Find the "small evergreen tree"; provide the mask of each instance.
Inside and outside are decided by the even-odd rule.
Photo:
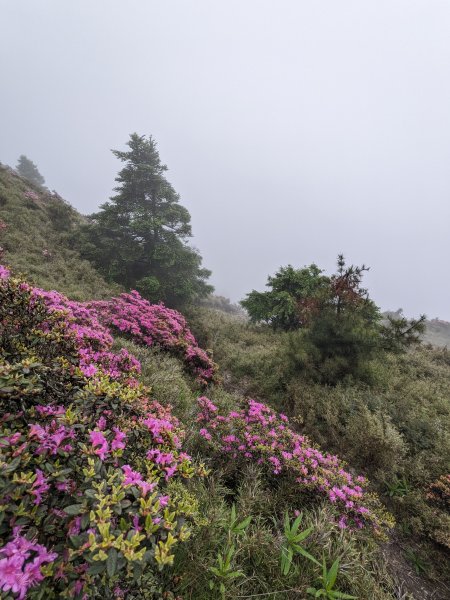
[[[45,183],[45,180],[34,163],[24,155],[21,155],[18,160],[18,165],[17,163],[16,169],[19,175],[31,183],[39,187],[43,187]]]
[[[136,288],[140,293],[153,302],[163,301],[170,306],[178,307],[210,293],[213,288],[206,282],[211,272],[201,267],[201,258],[198,252],[186,244],[191,235],[190,216],[186,208],[179,204],[179,196],[165,177],[166,166],[162,164],[154,140],[134,133],[130,137],[127,151],[113,150],[114,155],[123,162],[124,166],[116,178],[117,183],[116,194],[100,207],[100,211],[90,216],[88,224],[82,227],[80,244],[82,255],[93,262],[106,277],[129,288]]]

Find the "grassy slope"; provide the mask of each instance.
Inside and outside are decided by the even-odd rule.
[[[6,225],[6,229],[0,230],[0,245],[3,249],[0,264],[6,264],[23,273],[33,283],[46,289],[56,289],[77,300],[107,297],[118,291],[119,287],[108,284],[87,261],[81,259],[75,248],[71,248],[70,233],[76,222],[82,218],[79,213],[58,196],[33,186],[21,178],[13,171],[0,165],[0,218]],[[34,199],[25,195],[30,192],[36,195]],[[44,251],[49,251],[49,256],[44,256]]]
[[[314,582],[318,570],[309,561],[303,560],[295,564],[289,576],[280,576],[279,565],[282,539],[280,535],[284,510],[288,510],[293,515],[293,506],[286,503],[284,492],[263,479],[257,467],[251,465],[240,473],[239,482],[230,481],[226,471],[217,469],[204,450],[197,435],[196,414],[196,400],[200,392],[192,380],[183,370],[178,360],[156,349],[143,348],[125,340],[117,340],[118,347],[124,347],[135,355],[142,364],[141,380],[152,389],[152,397],[163,404],[171,403],[174,412],[184,425],[187,435],[185,447],[189,453],[205,463],[211,473],[203,480],[194,480],[189,483],[193,496],[198,498],[200,519],[196,532],[187,544],[180,548],[175,565],[175,576],[181,579],[179,591],[184,600],[218,600],[217,590],[210,591],[209,582],[212,578],[210,567],[217,567],[217,552],[225,549],[228,541],[223,527],[229,518],[230,504],[234,501],[240,519],[251,516],[252,522],[239,544],[234,568],[242,570],[246,576],[229,583],[226,599],[256,595],[264,600],[299,600],[308,585]],[[379,549],[375,544],[359,539],[348,532],[340,531],[332,522],[326,503],[317,502],[314,506],[304,507],[300,497],[297,506],[304,511],[304,528],[311,526],[315,529],[308,541],[308,550],[316,556],[339,557],[344,570],[339,575],[339,588],[355,595],[360,600],[394,600],[396,584],[389,574]],[[239,408],[245,399],[238,391],[226,389],[220,385],[207,391],[208,397],[224,412]],[[401,600],[413,600],[405,592]]]
[[[370,386],[350,382],[334,387],[321,386],[304,380],[301,375],[286,374],[283,363],[283,336],[265,327],[257,327],[219,311],[208,310],[193,319],[194,330],[204,345],[211,347],[224,372],[227,389],[267,401],[270,405],[289,415],[299,428],[324,448],[336,452],[360,472],[367,474],[389,509],[395,514],[398,524],[395,534],[395,549],[387,554],[403,559],[403,566],[396,567],[397,577],[407,581],[409,572],[414,574],[407,587],[418,598],[427,598],[433,590],[438,598],[446,596],[435,583],[443,578],[447,565],[443,548],[430,540],[448,532],[449,518],[442,515],[437,518],[433,507],[427,503],[427,486],[447,471],[450,451],[450,355],[447,350],[423,346],[403,356],[388,356],[372,365],[374,383]],[[405,557],[410,549],[424,565],[426,573],[434,583],[417,577]],[[407,493],[388,487],[404,477],[408,482]]]
[[[231,584],[228,598],[259,593],[261,598],[299,599],[299,588],[304,590],[314,576],[311,564],[306,561],[300,563],[287,580],[279,575],[280,534],[283,500],[278,491],[261,480],[257,469],[249,468],[231,488],[225,473],[216,471],[199,446],[195,431],[196,399],[200,392],[183,370],[178,360],[156,350],[143,349],[121,339],[118,344],[126,347],[138,357],[143,366],[142,379],[152,390],[153,397],[164,404],[170,403],[186,428],[188,451],[206,461],[213,471],[203,482],[192,483],[195,496],[199,499],[201,519],[198,532],[179,554],[175,570],[181,577],[180,591],[186,600],[210,600],[216,596],[209,589],[210,567],[216,565],[217,552],[226,542],[222,525],[228,516],[230,500],[235,500],[240,517],[252,515],[253,521],[241,544],[238,567],[245,571],[246,577]],[[307,431],[327,449],[337,449],[358,463],[358,453],[346,442],[345,425],[336,435],[336,427],[341,426],[332,409],[337,399],[330,390],[304,386],[298,389],[293,384],[288,393],[280,385],[277,358],[281,339],[269,331],[251,327],[242,320],[219,311],[202,309],[191,319],[202,346],[212,347],[223,372],[225,385],[208,391],[208,395],[218,406],[229,410],[239,406],[246,395],[268,399],[271,405],[297,416]],[[5,250],[1,261],[24,273],[36,284],[48,289],[57,289],[75,299],[86,299],[110,296],[118,290],[105,282],[99,274],[70,247],[70,231],[81,216],[58,197],[34,188],[11,171],[0,166],[0,218],[8,227],[0,233],[0,244]],[[319,557],[324,550],[329,556],[340,556],[344,569],[339,577],[341,589],[354,594],[361,600],[411,599],[407,592],[397,595],[398,582],[393,581],[377,548],[354,540],[350,534],[332,529],[326,507],[318,505],[312,510],[306,509],[305,522],[316,526],[308,548]],[[416,388],[415,402],[420,402],[420,393],[425,394],[424,411],[434,394],[442,395],[446,392],[442,385],[444,368],[428,364],[429,379],[419,372],[405,370],[404,380],[399,375],[392,385],[400,389],[409,378],[422,380],[422,389]],[[347,390],[346,403],[352,405],[352,393],[363,395],[361,391]],[[385,388],[386,404],[395,399],[395,390],[389,395]],[[30,190],[38,194],[36,199],[27,198],[25,194]],[[428,414],[420,413],[416,420],[427,422]],[[316,404],[326,417],[317,419]],[[276,589],[292,590],[273,594]],[[52,256],[43,256],[46,248]],[[426,598],[418,592],[414,598]]]

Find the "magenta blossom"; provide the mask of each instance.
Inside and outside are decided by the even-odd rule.
[[[208,398],[202,397],[197,401],[201,410],[196,420],[201,423],[200,435],[217,449],[220,454],[230,455],[233,460],[249,460],[265,466],[270,474],[290,477],[300,489],[310,490],[327,498],[336,511],[339,521],[339,527],[343,528],[352,525],[358,528],[368,524],[377,528],[375,516],[365,504],[367,495],[359,484],[366,482],[362,477],[355,478],[343,468],[343,464],[336,456],[323,453],[311,444],[308,439],[291,429],[286,415],[279,415],[267,406],[254,400],[248,400],[248,406],[240,411],[232,411],[227,416],[217,415],[217,409]]]
[[[107,441],[105,437],[102,432],[98,431],[91,431],[89,435],[92,444],[94,448],[94,453],[97,454],[103,461],[109,450],[109,446]]]
[[[18,595],[18,600],[25,598],[29,588],[33,587],[44,579],[40,567],[45,563],[49,563],[55,560],[59,556],[55,553],[48,552],[44,546],[30,541],[26,538],[20,535],[18,530],[16,529],[12,540],[0,549],[0,589],[4,592],[11,592]]]

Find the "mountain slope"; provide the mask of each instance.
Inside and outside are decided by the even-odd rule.
[[[57,194],[38,188],[20,177],[15,171],[0,164],[0,253],[1,263],[12,266],[15,271],[24,273],[33,283],[47,289],[57,289],[74,299],[83,300],[108,297],[119,291],[119,287],[107,283],[87,261],[81,259],[71,240],[71,233],[76,225],[83,217]]]
[[[424,342],[431,344],[435,346],[446,347],[450,348],[450,323],[446,321],[438,319],[433,319],[426,322],[426,330],[423,337]]]
[[[206,464],[201,477],[170,485],[170,492],[178,504],[189,492],[189,503],[195,515],[192,536],[177,548],[173,571],[164,571],[164,596],[157,593],[151,569],[146,571],[141,593],[126,592],[128,598],[177,598],[167,591],[173,588],[186,600],[216,600],[223,584],[226,598],[260,596],[295,600],[305,596],[307,586],[316,585],[320,570],[315,562],[295,555],[286,573],[279,568],[286,537],[286,512],[291,520],[301,511],[304,528],[312,530],[306,543],[309,553],[332,564],[338,556],[343,567],[338,574],[338,588],[363,600],[439,600],[448,596],[437,581],[445,571],[443,547],[448,545],[448,515],[438,503],[446,482],[450,378],[449,351],[423,347],[400,357],[390,356],[374,363],[374,385],[366,386],[351,381],[332,387],[312,383],[299,372],[288,375],[283,371],[283,336],[265,327],[251,325],[222,298],[210,298],[203,307],[191,307],[189,325],[201,346],[212,348],[222,370],[223,383],[201,388],[178,355],[167,351],[160,345],[133,338],[127,325],[114,332],[113,354],[123,358],[131,355],[141,364],[130,394],[136,394],[136,381],[145,385],[151,399],[178,418],[186,434],[184,448],[195,460]],[[44,289],[57,289],[76,301],[116,296],[119,288],[109,285],[72,246],[73,232],[83,217],[56,194],[32,186],[11,169],[0,166],[0,265],[6,263]],[[299,435],[346,459],[357,472],[370,476],[372,488],[399,521],[389,545],[399,564],[376,544],[369,531],[359,532],[336,518],[335,490],[328,496],[311,480],[308,489],[297,486],[304,483],[293,470],[289,442],[300,443]],[[232,549],[236,579],[222,576],[217,556],[224,556]],[[273,409],[287,415],[293,425],[279,424],[279,447],[272,446],[275,430],[260,427],[279,420]],[[245,439],[260,441],[252,450],[260,457],[244,451],[236,438],[236,429],[245,425],[251,429],[241,429]],[[152,309],[137,313],[133,302],[129,323],[139,316],[148,328]],[[233,531],[233,510],[248,523],[242,531]],[[215,428],[230,424],[222,439],[212,440]],[[9,319],[20,304],[9,310],[6,300],[0,306]],[[117,361],[108,351],[103,357],[108,368]],[[315,446],[305,447],[306,460],[319,451]],[[99,440],[104,435],[98,421],[93,435]],[[94,303],[104,319],[106,302]],[[256,423],[246,407],[260,411]],[[237,445],[235,456],[221,441]],[[410,578],[413,569],[427,576]],[[126,425],[114,415],[114,427]],[[54,346],[43,343],[45,351],[53,352]],[[283,475],[279,477],[279,461],[283,460]],[[142,444],[132,458],[140,459]],[[91,458],[102,450],[90,449]],[[204,406],[214,412],[205,417]],[[259,400],[250,406],[248,396]],[[6,374],[15,373],[6,364]],[[71,402],[68,393],[61,402]],[[161,458],[153,447],[152,456]],[[136,364],[123,359],[120,364]],[[311,474],[318,466],[311,463]],[[171,322],[164,318],[156,323]]]

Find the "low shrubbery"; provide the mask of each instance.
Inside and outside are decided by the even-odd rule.
[[[356,478],[344,469],[344,464],[335,456],[323,453],[304,436],[293,432],[285,415],[279,415],[263,404],[249,399],[247,407],[224,416],[217,413],[217,408],[206,396],[199,399],[201,411],[198,420],[202,426],[200,434],[214,449],[236,468],[241,464],[246,462],[260,464],[270,474],[289,480],[292,496],[299,494],[325,497],[332,505],[340,528],[344,529],[348,527],[361,529],[368,525],[380,533],[385,525],[392,525],[390,518],[381,508],[379,501],[365,489],[367,485],[366,479],[360,476]]]
[[[290,428],[286,418],[255,402],[242,409],[242,399],[215,386],[207,392],[227,416],[219,416],[212,401],[202,397],[200,419],[195,421],[195,368],[190,379],[183,378],[186,344],[197,345],[181,316],[141,300],[138,295],[125,295],[105,303],[79,304],[57,293],[34,288],[2,267],[0,271],[0,407],[2,411],[0,441],[1,473],[0,571],[3,594],[12,598],[174,598],[179,592],[187,599],[231,598],[257,590],[294,598],[316,582],[325,545],[327,564],[332,564],[338,556],[351,558],[353,570],[359,568],[360,557],[371,554],[356,531],[380,529],[386,519],[366,490],[363,478],[355,480],[336,457],[324,454]],[[304,511],[308,538],[304,540],[303,554],[294,549],[287,568],[283,560],[286,544],[298,542],[296,531],[284,542],[282,521],[292,504]],[[179,415],[190,423],[188,437],[167,403],[173,398]],[[343,569],[339,590],[359,590]],[[372,578],[363,576],[365,586],[375,590],[373,598],[386,598]],[[188,456],[201,452],[210,470],[206,480],[206,469]],[[228,518],[230,498],[235,498],[241,515]],[[322,534],[311,521],[320,502]],[[113,330],[126,335],[121,349],[110,335]],[[345,532],[350,545],[338,551],[340,535]],[[301,565],[307,553],[315,557],[309,566]],[[154,397],[138,378],[154,386]]]
[[[215,380],[216,367],[208,354],[198,346],[194,337],[187,326],[186,320],[179,312],[168,308],[160,304],[151,304],[140,296],[138,292],[134,291],[129,294],[123,294],[108,301],[100,301],[88,303],[88,307],[93,310],[101,321],[121,335],[127,336],[134,341],[150,346],[158,345],[180,357],[184,362],[189,371],[194,374],[198,382],[203,385],[207,385]]]
[[[203,387],[216,379],[216,366],[208,354],[200,348],[181,314],[162,305],[152,305],[135,291],[106,301],[83,303],[68,300],[64,295],[54,291],[48,292],[36,287],[32,292],[33,296],[43,298],[49,311],[62,311],[67,315],[68,327],[77,338],[80,367],[85,375],[93,376],[99,368],[113,379],[127,378],[128,383],[132,383],[132,377],[140,372],[140,364],[130,353],[123,349],[116,353],[111,352],[113,341],[112,333],[116,332],[136,342],[150,347],[157,346],[178,356],[183,360],[187,369]]]
[[[121,597],[145,585],[156,593],[171,590],[161,569],[173,563],[173,548],[189,536],[189,521],[196,512],[196,500],[180,487],[171,495],[172,481],[190,479],[198,470],[182,448],[183,431],[170,409],[150,400],[146,389],[136,382],[130,385],[127,374],[115,382],[97,362],[95,373],[86,375],[80,367],[80,350],[86,349],[88,340],[107,339],[102,328],[96,333],[84,324],[76,326],[73,313],[56,305],[57,298],[43,294],[2,269],[0,273],[0,320],[1,354],[0,377],[1,432],[0,443],[2,472],[0,483],[1,524],[0,577],[2,590],[20,597]]]
[[[274,331],[267,326],[244,323],[228,315],[207,311],[203,318],[204,327],[203,338],[213,350],[216,358],[225,371],[224,376],[228,386],[256,398],[263,398],[272,407],[287,414],[298,430],[366,474],[390,511],[395,515],[398,524],[397,531],[404,544],[420,545],[425,555],[433,556],[433,568],[426,573],[443,578],[445,570],[444,555],[450,516],[448,510],[428,497],[431,484],[448,473],[448,458],[450,451],[450,413],[448,399],[450,395],[450,359],[448,350],[421,346],[402,354],[386,352],[369,362],[371,385],[350,379],[333,386],[325,386],[311,380],[304,371],[287,368],[284,362],[284,339],[287,334]]]

